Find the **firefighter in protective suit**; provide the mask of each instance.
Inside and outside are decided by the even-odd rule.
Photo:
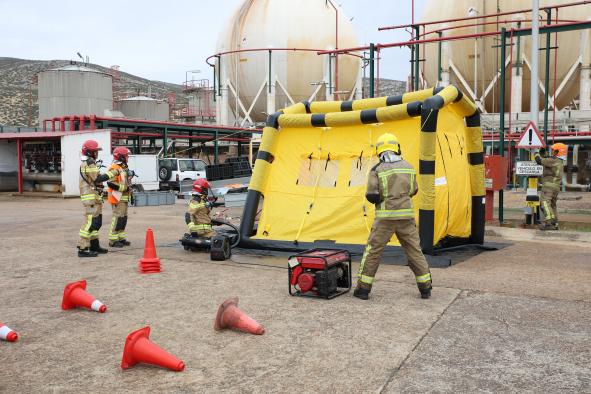
[[[109,247],[120,247],[129,246],[130,242],[126,240],[126,235],[125,230],[128,218],[128,207],[131,197],[130,180],[134,175],[133,171],[128,169],[129,149],[125,147],[116,147],[113,152],[113,162],[108,171],[117,171],[118,175],[111,181],[107,182],[108,190],[109,191],[108,200],[112,207],[112,218],[109,233]]]
[[[375,204],[375,218],[364,254],[360,263],[357,286],[354,292],[354,296],[364,300],[368,299],[380,261],[383,250],[391,238],[395,234],[406,254],[409,265],[414,274],[422,298],[429,298],[431,294],[431,276],[428,264],[420,248],[418,232],[416,227],[411,197],[417,193],[416,172],[410,163],[403,160],[400,146],[396,137],[392,134],[387,133],[380,136],[377,141],[376,147],[379,163],[371,169],[368,179],[366,198],[370,203]]]
[[[543,166],[542,184],[541,191],[540,205],[544,215],[544,219],[540,226],[540,230],[558,230],[557,197],[561,187],[562,177],[564,165],[567,159],[567,146],[561,143],[557,143],[551,146],[551,151],[548,156],[546,149],[541,149],[536,153],[534,157],[537,164]]]
[[[103,174],[101,174],[96,162],[100,148],[98,142],[92,140],[88,140],[83,144],[81,152],[82,154],[79,175],[79,180],[80,196],[84,209],[85,221],[79,232],[80,238],[78,246],[78,257],[96,257],[98,253],[107,253],[107,249],[102,248],[99,243],[98,232],[102,225],[102,213],[103,195],[104,191],[103,182],[113,179],[119,173],[115,170],[110,170]]]
[[[210,214],[210,205],[207,200],[207,196],[210,186],[206,179],[198,179],[193,183],[192,198],[189,202],[188,209],[185,215],[185,220],[189,231],[193,237],[211,238],[217,234],[212,228]]]

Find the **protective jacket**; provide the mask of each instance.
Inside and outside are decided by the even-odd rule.
[[[118,170],[110,170],[103,174],[100,174],[100,170],[96,165],[95,160],[88,158],[90,159],[83,160],[80,167],[79,176],[80,197],[84,206],[94,205],[96,203],[102,203],[103,199],[103,187],[102,183],[112,179],[119,174]]]
[[[536,153],[535,158],[536,163],[543,166],[543,173],[541,181],[542,183],[542,190],[546,189],[555,191],[559,191],[561,187],[563,169],[564,165],[563,160],[560,159],[554,156],[544,158],[537,154]]]
[[[195,232],[201,235],[206,235],[212,233],[211,219],[209,215],[210,210],[206,201],[206,196],[196,195],[189,201],[188,209],[186,215],[186,221],[189,232],[193,233]]]
[[[127,166],[116,163],[114,163],[109,167],[109,171],[116,171],[118,175],[114,179],[113,181],[108,184],[110,186],[108,190],[109,191],[108,200],[110,204],[114,205],[120,202],[127,203],[130,201],[130,196],[131,192],[129,186],[129,181],[128,170]],[[122,194],[118,200],[113,193],[114,190]]]
[[[416,172],[410,163],[403,160],[392,162],[381,162],[371,169],[368,178],[368,184],[365,198],[376,206],[375,213],[376,220],[396,220],[414,218],[414,212],[411,198],[418,192],[418,186],[416,180]]]

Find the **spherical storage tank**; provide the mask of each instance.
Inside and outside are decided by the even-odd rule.
[[[159,120],[164,121],[169,120],[169,106],[167,102],[144,96],[138,96],[121,100],[120,105],[120,111],[124,114],[126,118],[148,120]]]
[[[244,0],[237,9],[219,36],[217,48],[218,53],[240,49],[277,48],[335,49],[336,10],[325,0]],[[272,56],[273,72],[279,81],[295,102],[309,99],[317,87],[317,83],[324,80],[326,55],[318,56],[315,51],[273,51]],[[267,76],[268,72],[269,54],[267,50],[245,53],[222,55],[220,59],[222,79],[229,79],[234,87],[238,85],[239,96],[245,107],[249,107]],[[360,70],[360,60],[356,56],[340,55],[338,61],[338,90],[352,92]],[[338,48],[357,46],[357,40],[351,22],[335,1],[338,12]],[[266,103],[264,91],[251,112],[254,121],[261,121],[265,120]],[[276,108],[280,109],[291,104],[280,85],[276,83]],[[234,108],[235,98],[230,91],[229,96],[230,105]],[[324,89],[320,89],[317,99],[324,99]],[[342,98],[348,99],[348,95],[344,93]]]
[[[78,65],[68,65],[63,67],[44,71],[38,74],[39,119],[41,123],[45,119],[67,115],[94,114],[104,116],[104,110],[113,110],[112,77],[108,74],[86,67]]]
[[[527,9],[531,9],[532,4],[531,0],[500,0],[496,1],[476,0],[427,0],[420,21],[433,21],[446,19],[468,17],[471,8],[480,15]],[[500,49],[496,47],[499,43],[497,35],[478,39],[477,46],[477,62],[476,77],[478,98],[480,97],[496,74],[500,67]],[[581,31],[558,33],[558,57],[556,72],[556,86],[558,87],[579,55],[581,46]],[[467,84],[473,89],[474,83],[474,39],[447,42],[444,51],[463,76]],[[531,28],[531,12],[527,13],[487,18],[487,22],[500,22],[478,27],[472,26],[444,31],[444,36],[449,36],[498,31],[503,27],[508,29],[507,43],[509,44],[510,29],[517,26],[517,21],[522,20],[521,27]],[[521,53],[525,55],[525,59],[519,54],[519,61],[523,64],[522,100],[521,111],[529,112],[530,90],[530,72],[525,60],[531,64],[531,37],[523,37],[520,42]],[[425,53],[421,47],[421,58],[425,59],[424,66],[425,76],[429,85],[434,85],[437,81],[438,44],[425,45]],[[558,13],[559,22],[574,21],[584,21],[591,17],[591,5],[559,8]],[[561,109],[570,104],[579,94],[579,72],[577,71],[570,79],[557,101],[557,107]],[[499,112],[499,86],[498,81],[484,103],[487,112]],[[546,14],[543,10],[544,6],[569,3],[569,0],[540,0],[540,27],[545,24]],[[430,25],[426,27],[427,31],[435,31],[447,27],[473,24],[472,20],[443,24]],[[545,81],[545,51],[540,50],[538,59],[540,80]],[[554,93],[554,50],[550,54],[550,93]],[[509,78],[510,70],[507,66],[506,93],[506,111],[511,101],[509,89]],[[460,80],[452,70],[450,77],[451,82],[465,90]],[[513,60],[517,64],[517,38],[513,38],[514,47]],[[545,48],[546,34],[540,34],[540,49]],[[544,99],[540,90],[540,109],[544,104]],[[511,48],[507,46],[507,58],[511,53]],[[551,37],[551,46],[554,46],[554,33]],[[556,19],[556,10],[552,10],[552,17]],[[435,33],[427,38],[438,37]]]

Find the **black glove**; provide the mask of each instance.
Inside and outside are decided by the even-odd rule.
[[[127,171],[128,175],[128,178],[134,178],[132,177],[136,176],[135,171],[133,170],[129,170]]]
[[[540,148],[539,150],[539,154],[542,156],[546,156],[547,152],[547,149],[545,148]]]
[[[110,181],[108,181],[107,184],[108,187],[114,190],[119,190],[119,188],[118,184],[114,183]]]

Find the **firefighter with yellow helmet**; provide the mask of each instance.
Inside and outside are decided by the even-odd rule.
[[[544,216],[544,220],[540,225],[540,230],[558,230],[558,225],[557,200],[558,194],[561,188],[563,169],[567,159],[568,147],[562,143],[556,143],[551,146],[549,153],[544,148],[535,153],[534,158],[537,164],[543,166],[542,182],[540,204]]]
[[[79,232],[80,238],[78,245],[78,257],[95,257],[100,253],[107,253],[107,249],[101,247],[98,240],[99,230],[102,225],[102,211],[104,188],[103,183],[113,179],[120,173],[116,170],[110,170],[103,174],[100,173],[100,169],[97,165],[98,153],[101,149],[97,141],[93,140],[88,140],[84,142],[81,151],[81,163],[79,173],[79,180],[80,196],[84,209],[84,213],[85,221]]]
[[[418,231],[415,223],[413,206],[411,198],[419,191],[416,179],[416,172],[410,163],[403,160],[400,146],[395,135],[386,132],[378,138],[376,146],[379,163],[371,169],[369,173],[366,198],[370,203],[375,204],[375,218],[359,268],[357,287],[354,292],[354,296],[367,301],[373,284],[383,250],[394,234],[395,234],[406,254],[410,268],[413,272],[422,298],[430,298],[432,286],[431,275],[428,264],[420,248]]]

